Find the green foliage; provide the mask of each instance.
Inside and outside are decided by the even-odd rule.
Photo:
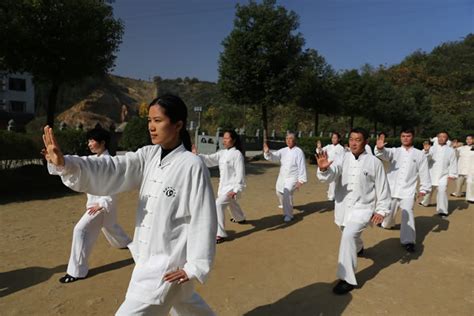
[[[31,72],[36,82],[45,82],[51,84],[48,100],[48,124],[53,125],[56,100],[60,85],[66,82],[75,82],[88,76],[104,74],[114,66],[115,54],[121,41],[123,30],[122,21],[114,19],[112,7],[106,1],[94,0],[83,0],[79,1],[63,0],[52,1],[46,0],[4,0],[0,9],[0,24],[2,28],[0,35],[0,69],[16,72]]]
[[[86,132],[82,130],[69,129],[61,130],[55,130],[54,132],[59,145],[63,153],[66,154],[77,155],[82,156],[91,154],[89,150],[87,145]]]
[[[25,134],[0,130],[0,148],[5,149],[0,151],[0,160],[7,160],[32,159],[36,159],[41,158],[40,152],[42,148],[42,142],[36,141],[31,137]]]
[[[133,117],[128,123],[119,142],[119,148],[130,151],[134,151],[141,147],[151,144],[150,135],[149,137],[147,118]]]
[[[265,130],[267,127],[267,107],[271,105],[280,104],[291,98],[290,89],[299,77],[302,61],[302,48],[304,40],[300,33],[296,33],[299,26],[298,17],[293,11],[287,11],[283,6],[277,6],[275,0],[264,0],[261,4],[251,0],[247,5],[237,4],[233,30],[223,41],[224,51],[220,54],[219,67],[219,88],[229,102],[240,104],[259,105],[262,110],[261,116]]]

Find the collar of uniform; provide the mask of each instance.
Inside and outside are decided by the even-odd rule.
[[[172,161],[173,157],[179,153],[187,151],[186,150],[183,144],[181,144],[163,158],[163,160],[161,160],[161,153],[162,149],[160,145],[160,149],[158,153],[158,156],[160,160],[159,164],[160,166],[164,166],[168,164]]]
[[[351,155],[354,160],[361,160],[361,158],[363,158],[367,155],[369,154],[364,150],[358,157],[354,157],[356,156],[351,152]]]
[[[93,156],[97,157],[106,156],[110,155],[107,149],[100,155],[100,156],[96,154]]]
[[[235,146],[232,146],[232,147],[225,149],[229,151],[236,150]]]

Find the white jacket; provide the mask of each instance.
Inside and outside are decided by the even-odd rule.
[[[469,169],[471,165],[474,165],[474,161],[472,158],[471,151],[471,147],[473,146],[465,145],[455,149],[457,153],[458,159],[458,174],[461,175],[466,175],[469,173]]]
[[[436,186],[439,185],[439,182],[442,177],[450,177],[457,178],[458,173],[457,168],[457,161],[454,149],[446,145],[435,145],[437,146],[432,146],[428,152],[425,151],[428,161],[429,168],[432,185]]]
[[[161,161],[161,146],[152,145],[124,155],[105,159],[90,157],[66,156],[64,169],[60,173],[64,184],[77,191],[100,195],[113,194],[139,188],[139,201],[136,217],[134,238],[129,247],[136,263],[127,292],[127,297],[148,304],[161,304],[165,301],[170,290],[174,287],[184,295],[191,295],[193,287],[191,281],[180,285],[163,281],[163,274],[182,267],[190,279],[194,278],[203,283],[207,277],[215,255],[215,239],[217,226],[215,202],[209,174],[201,159],[185,149],[182,145],[171,152]]]
[[[398,147],[396,148],[385,148],[381,150],[375,149],[375,156],[390,163],[387,176],[390,187],[391,196],[394,198],[414,198],[416,193],[417,178],[420,177],[420,192],[427,193],[431,192],[431,181],[429,173],[427,159],[425,155],[421,150],[411,147],[408,150],[403,147]]]
[[[336,185],[335,190],[335,223],[340,226],[346,226],[348,222],[353,222],[365,224],[369,222],[372,216],[375,212],[386,217],[390,212],[390,205],[391,199],[389,186],[383,166],[382,162],[374,156],[364,152],[356,159],[354,155],[350,152],[346,152],[335,160],[327,170],[323,172],[318,168],[317,175],[318,179],[323,182],[328,182],[335,181]]]
[[[226,194],[229,192],[241,193],[245,187],[245,167],[244,158],[241,152],[234,147],[221,150],[213,154],[206,155],[204,154],[199,154],[199,157],[203,160],[207,167],[219,166],[220,178],[219,182],[218,195]]]
[[[288,188],[293,189],[297,182],[306,183],[307,181],[305,158],[303,151],[299,147],[295,146],[293,148],[285,147],[277,151],[273,152],[264,153],[264,158],[271,161],[276,162],[280,162],[281,164],[280,170],[276,185],[276,190],[279,192],[284,192],[285,187]]]
[[[337,155],[342,155],[345,151],[343,146],[339,144],[335,145],[331,144],[329,144],[322,148],[323,151],[327,152],[328,158],[330,161],[334,161]]]
[[[103,196],[94,195],[87,193],[87,197],[86,208],[92,207],[93,206],[98,205],[103,208],[105,212],[110,213],[115,212],[117,208],[116,197],[111,195]],[[106,159],[110,159],[111,156],[107,150],[105,150],[102,154],[101,156],[93,155],[89,157],[102,157]]]

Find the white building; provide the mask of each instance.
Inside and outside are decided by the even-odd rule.
[[[0,70],[0,111],[4,111],[10,113],[15,113],[34,114],[35,110],[34,95],[35,95],[33,82],[32,81],[33,77],[27,73],[8,73]]]

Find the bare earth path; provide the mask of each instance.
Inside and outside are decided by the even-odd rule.
[[[248,218],[248,225],[228,224],[232,240],[219,245],[214,270],[205,286],[197,285],[197,290],[219,315],[357,315],[474,315],[474,207],[459,199],[450,199],[450,216],[445,220],[434,216],[435,208],[415,208],[418,239],[417,252],[409,256],[399,245],[399,230],[383,230],[379,228],[368,228],[363,235],[366,250],[364,258],[360,258],[357,277],[362,287],[343,297],[336,297],[330,292],[335,280],[337,254],[340,234],[333,220],[333,205],[325,201],[327,187],[315,179],[315,166],[308,166],[309,182],[295,196],[296,220],[287,225],[283,223],[274,190],[278,166],[263,162],[255,162],[247,165],[247,188],[240,202]],[[83,213],[85,194],[78,194],[47,200],[36,200],[19,203],[0,204],[0,315],[113,315],[124,298],[133,265],[129,251],[110,248],[103,236],[99,238],[90,260],[91,271],[87,279],[66,286],[57,281],[65,272],[71,244],[72,229]],[[130,235],[133,230],[137,191],[119,194],[119,221]],[[216,189],[218,179],[213,176],[213,183]]]

